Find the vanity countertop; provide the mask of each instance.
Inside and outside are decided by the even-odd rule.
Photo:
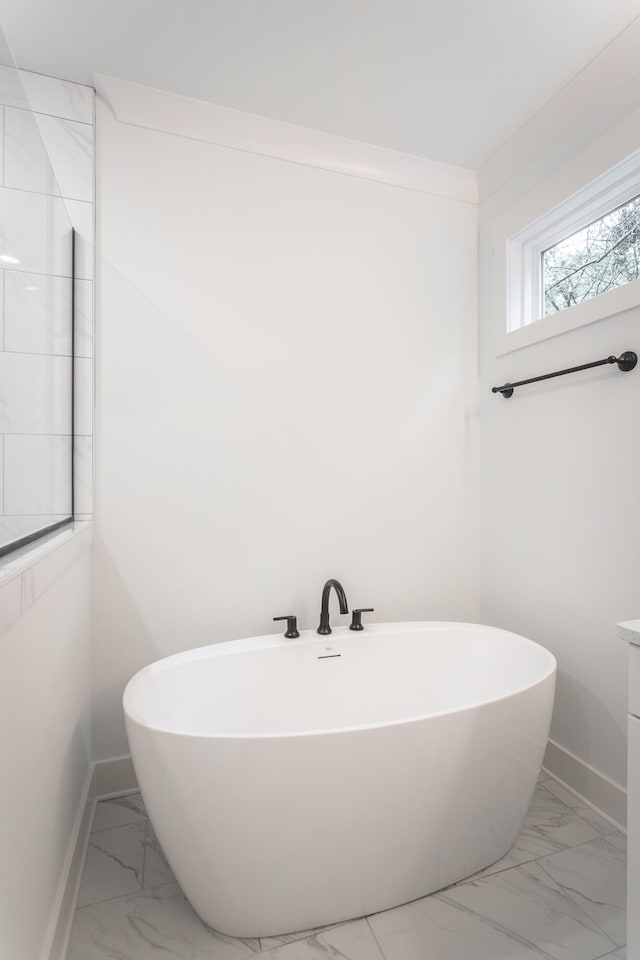
[[[618,630],[618,635],[622,640],[639,645],[640,645],[640,619],[622,622],[617,624]]]

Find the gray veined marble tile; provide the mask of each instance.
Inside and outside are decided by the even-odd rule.
[[[138,793],[98,802],[96,808],[92,827],[92,831],[97,831],[123,825],[145,819],[147,814],[141,795]]]
[[[546,786],[537,786],[532,801],[524,821],[522,833],[533,840],[538,839],[541,843],[554,845],[559,849],[580,844],[597,837],[598,833],[573,810],[554,796]]]
[[[2,584],[0,588],[0,635],[6,631],[21,615],[22,597],[22,577],[18,576],[13,579]],[[12,539],[3,535],[2,525],[0,525],[0,546]]]
[[[93,282],[89,280],[76,279],[75,284],[75,337],[74,348],[76,357],[91,357],[93,353]]]
[[[48,276],[11,270],[0,272],[0,278],[4,275],[4,349],[13,352],[70,356],[72,344],[72,327],[71,318],[72,284],[71,278]],[[93,283],[89,280],[75,280],[75,335],[74,348],[76,357],[91,357],[93,352]],[[2,293],[2,284],[0,279],[0,294]]]
[[[14,517],[0,516],[0,541],[9,542],[35,532],[44,526],[65,518],[62,516],[50,515],[46,516],[40,515],[30,517],[26,516]],[[30,571],[28,570],[23,573],[23,581]],[[23,612],[27,608],[23,606]],[[31,599],[29,603],[34,602]]]
[[[0,65],[0,103],[13,106],[19,107],[25,110],[30,109],[29,104],[18,70],[14,67],[7,65]]]
[[[93,120],[93,91],[91,87],[21,70],[19,72],[21,85],[27,95],[30,107],[33,111],[65,119],[91,124]]]
[[[96,832],[91,834],[80,890],[78,904],[82,906],[137,891],[142,889],[144,856],[144,841],[146,829],[146,820]]]
[[[59,548],[49,553],[44,552],[38,556],[30,568],[23,573],[22,608],[23,612],[57,580],[62,574],[77,558],[86,547],[86,534],[91,532],[87,531],[81,536],[73,535],[69,528],[66,540]],[[50,521],[57,519],[51,516]],[[39,518],[42,526],[43,518]]]
[[[5,475],[4,506],[6,515],[69,515],[71,508],[71,436],[30,436],[6,434],[4,442]]]
[[[551,779],[549,779],[545,784],[545,786],[553,795],[567,806],[572,808],[576,808],[583,805],[581,800],[570,790],[559,783]]]
[[[85,201],[66,198],[63,201],[68,219],[76,232],[76,247],[75,272],[78,279],[93,280],[94,235],[93,222],[93,204]]]
[[[75,428],[76,436],[91,436],[93,432],[93,364],[91,359],[76,357],[74,364],[75,380],[74,398],[75,402]]]
[[[591,808],[586,806],[575,806],[575,812],[601,836],[607,836],[613,833],[618,833],[622,836],[623,835],[616,825],[610,822]]]
[[[516,936],[520,941],[531,945],[550,957],[583,960],[593,960],[612,947],[612,942],[589,916],[535,863],[529,863],[490,877],[458,886],[441,895],[442,900],[463,906],[479,916]]]
[[[67,198],[91,202],[93,198],[93,128],[86,124],[34,113],[34,118],[59,190],[61,195]]]
[[[425,960],[432,957],[441,960],[507,960],[541,960],[594,960],[612,947],[612,942],[536,864],[517,867],[497,875],[455,887],[440,895],[436,895],[372,917],[369,921],[387,960]]]
[[[72,931],[67,960],[184,960],[243,960],[259,951],[259,940],[240,940],[227,937],[210,929],[195,914],[177,884],[172,883],[136,894],[81,908],[77,912]]]
[[[288,934],[284,934],[280,936],[265,937],[260,939],[261,949],[263,951],[270,950],[275,947],[282,946],[288,943],[303,939],[307,939],[313,936],[316,936],[330,927],[320,927]]]
[[[70,218],[64,199],[2,187],[0,191],[0,252],[17,260],[15,269],[26,272],[71,277],[71,241]],[[86,276],[77,270],[76,275],[82,277]],[[77,201],[67,201],[71,204]]]
[[[74,475],[75,511],[76,515],[92,514],[93,506],[93,470],[92,466],[93,440],[92,436],[75,436],[74,441]]]
[[[0,353],[0,432],[18,434],[70,435],[71,430],[70,404],[71,400],[71,357],[11,353]],[[77,363],[91,363],[83,359]]]
[[[538,785],[520,831],[511,849],[503,858],[479,873],[477,877],[487,876],[509,868],[600,837],[599,832],[579,816],[578,812],[560,801],[544,785]]]
[[[593,809],[585,805],[581,799],[574,794],[568,789],[553,780],[550,780],[545,783],[545,787],[562,802],[571,808],[586,822],[602,836],[605,836],[614,832],[618,832],[616,826],[601,816]]]
[[[471,960],[540,960],[541,954],[533,945],[521,942],[517,936],[478,916],[469,909],[447,901],[438,896],[432,896],[368,918],[369,922],[386,960]]]
[[[270,960],[320,960],[324,958],[328,960],[385,960],[376,940],[366,920],[360,920],[329,928],[312,936],[276,947],[262,955]]]
[[[24,272],[6,270],[5,275],[4,303],[5,307],[5,349],[14,352],[70,356],[72,341],[72,279],[64,277],[52,277]]]
[[[626,840],[621,834],[613,834],[540,860],[540,865],[576,902],[619,947],[626,943]]]
[[[147,822],[147,827],[144,844],[145,848],[143,886],[147,888],[162,885],[176,880],[166,859],[150,822]]]
[[[52,196],[60,196],[61,192],[38,126],[36,117],[29,111],[5,107],[5,149],[4,182],[5,186]]]
[[[0,270],[0,350],[5,350],[4,339],[4,330],[5,318],[4,314],[5,284],[5,269]],[[0,120],[1,118],[2,108],[0,108]]]

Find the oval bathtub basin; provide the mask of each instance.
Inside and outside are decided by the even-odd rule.
[[[139,671],[123,694],[127,729],[135,769],[152,824],[177,879],[196,912],[209,926],[234,937],[252,938],[303,930],[377,912],[428,894],[475,873],[504,855],[514,840],[530,802],[547,744],[557,664],[547,649],[516,634],[470,623],[374,623],[359,634],[340,627],[326,638],[307,630],[295,641],[272,635],[211,645],[166,658]]]

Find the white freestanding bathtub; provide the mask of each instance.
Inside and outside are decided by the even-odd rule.
[[[295,641],[272,635],[207,646],[173,656],[144,668],[128,684],[124,696],[127,731],[139,784],[159,841],[187,898],[205,923],[237,938],[264,936],[311,928],[377,912],[426,895],[470,875],[500,858],[511,846],[530,801],[547,742],[555,684],[556,660],[546,649],[516,634],[468,623],[423,623],[370,624],[360,634],[341,627],[325,638],[307,630]]]

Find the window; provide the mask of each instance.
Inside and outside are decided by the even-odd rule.
[[[640,305],[640,152],[634,154],[508,240],[507,247],[507,318],[501,353],[529,344]]]
[[[640,278],[640,197],[636,197],[542,252],[542,281],[545,316],[569,308],[629,282]]]

